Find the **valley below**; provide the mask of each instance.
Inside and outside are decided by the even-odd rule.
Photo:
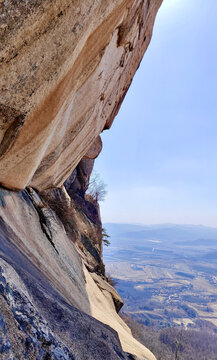
[[[111,245],[103,250],[107,273],[113,278],[117,290],[124,300],[124,306],[122,312],[142,324],[159,328],[174,326],[181,326],[185,328],[211,328],[217,333],[217,229],[202,226],[180,225],[154,225],[147,226],[120,224],[104,224],[106,229],[111,238]]]

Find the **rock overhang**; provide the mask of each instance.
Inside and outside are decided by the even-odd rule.
[[[2,22],[0,29],[2,37],[0,79],[1,77],[0,105],[0,184],[7,188],[20,190],[30,185],[39,190],[61,186],[103,130],[110,128],[123,100],[150,40],[155,17],[162,0],[146,1],[139,0],[91,1],[82,1],[54,0],[27,2],[2,1],[0,6]]]

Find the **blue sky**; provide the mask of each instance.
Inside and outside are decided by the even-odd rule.
[[[210,225],[217,227],[217,65],[217,0],[164,0],[156,20],[152,40],[119,113],[111,129],[102,133],[103,150],[95,164],[95,168],[107,186],[108,193],[106,199],[101,205],[102,222],[119,222],[148,224],[161,223],[181,223]]]

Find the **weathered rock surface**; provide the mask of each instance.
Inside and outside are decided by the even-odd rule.
[[[91,310],[91,314],[97,319],[110,326],[118,332],[119,337],[122,346],[125,351],[134,355],[139,359],[144,360],[156,360],[153,354],[136,340],[132,336],[130,329],[118,315],[115,310],[114,297],[114,291],[110,292],[106,287],[101,284],[99,285],[98,281],[94,283],[93,278],[90,279],[90,274],[85,271],[87,280],[86,287],[89,297]],[[95,285],[98,284],[98,286]]]
[[[2,0],[0,4],[0,85],[0,183],[7,188],[16,189],[24,189],[28,184],[40,190],[52,187],[61,186],[87,152],[91,145],[104,128],[109,128],[122,102],[133,76],[150,41],[154,19],[162,0],[94,0],[76,1],[64,0],[26,1]]]
[[[49,282],[44,275],[35,269],[33,269],[31,276],[16,265],[11,258],[18,255],[12,251],[10,258],[12,265],[0,258],[0,307],[1,311],[0,320],[0,333],[1,339],[0,354],[0,358],[5,360],[8,359],[56,359],[86,360],[117,359],[128,359],[128,355],[122,351],[118,337],[114,330],[68,304],[54,288],[50,286]]]
[[[64,186],[60,187],[62,188],[44,190],[40,195],[49,208],[53,209],[61,221],[67,234],[71,241],[77,245],[77,250],[80,250],[79,253],[88,269],[92,272],[96,272],[102,275],[105,275],[105,267],[102,258],[102,227],[99,209],[99,205],[95,201],[91,202],[86,200],[83,195],[83,191],[81,194],[79,189],[73,193],[69,187],[69,192],[68,194]]]
[[[18,193],[2,190],[0,192],[0,359],[74,359],[78,360],[131,359],[125,351],[138,355],[139,359],[154,359],[153,355],[133,338],[129,329],[119,317],[116,311],[113,299],[122,301],[114,289],[101,278],[95,274],[90,274],[86,268],[76,247],[77,247],[75,234],[70,239],[66,233],[62,224],[55,212],[45,206],[42,200],[32,189]],[[89,222],[86,218],[86,229]]]
[[[0,187],[0,276],[0,359],[44,359],[106,360],[128,359],[155,360],[154,355],[133,338],[130,330],[117,313],[122,305],[122,299],[108,283],[102,258],[102,227],[97,199],[85,194],[94,162],[102,148],[100,133],[111,126],[132,80],[134,74],[150,41],[155,17],[162,0],[73,0],[0,0]],[[17,193],[9,190],[24,190]]]

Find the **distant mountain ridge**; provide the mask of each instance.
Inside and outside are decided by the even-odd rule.
[[[151,325],[159,327],[181,326],[186,328],[190,326],[197,326],[198,321],[210,322],[217,328],[217,229],[199,225],[188,225],[168,224],[150,225],[116,224],[107,223],[103,225],[110,236],[111,245],[104,250],[104,259],[106,266],[106,270],[116,281],[116,287],[124,301],[123,312],[129,315],[138,321],[146,325]]]
[[[104,226],[114,242],[117,236],[120,242],[121,239],[129,240],[127,241],[133,240],[137,242],[139,240],[157,240],[164,241],[162,240],[173,241],[195,241],[203,239],[206,239],[210,241],[217,240],[217,228],[202,226],[204,225],[172,224],[167,224],[145,225],[126,224],[110,223],[106,223],[102,226]]]

